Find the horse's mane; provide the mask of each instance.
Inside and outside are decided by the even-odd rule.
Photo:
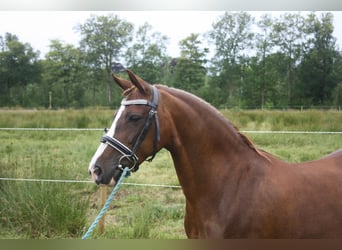
[[[263,150],[259,150],[255,145],[247,136],[240,132],[238,128],[233,124],[220,112],[209,103],[202,99],[188,92],[176,88],[168,87],[164,85],[157,85],[159,86],[165,89],[166,89],[174,95],[179,97],[184,100],[185,99],[188,101],[194,102],[195,106],[201,106],[201,108],[204,108],[211,112],[215,113],[218,118],[219,119],[223,122],[224,122],[231,128],[232,132],[242,139],[242,140],[247,146],[253,150],[259,155],[267,159],[268,159]]]

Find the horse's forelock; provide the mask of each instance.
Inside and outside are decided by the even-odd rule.
[[[127,89],[123,92],[123,96],[126,97],[137,88],[134,86],[131,87]]]

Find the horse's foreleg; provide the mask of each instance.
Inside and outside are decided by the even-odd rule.
[[[190,205],[189,205],[187,201],[186,206],[186,208],[184,222],[184,226],[187,237],[191,239],[199,238],[199,232],[197,222],[198,224],[198,219],[196,222],[196,219]]]

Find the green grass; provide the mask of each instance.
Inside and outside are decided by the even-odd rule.
[[[80,238],[100,211],[100,189],[94,184],[49,183],[0,181],[0,238]],[[90,180],[87,171],[89,161],[99,144],[102,131],[0,131],[0,177],[51,179]],[[104,239],[113,238],[127,239],[134,238],[186,238],[183,226],[184,208],[184,197],[181,190],[176,188],[145,187],[122,185],[106,215],[105,233],[101,235],[96,230],[91,237]],[[224,110],[223,114],[242,130],[294,130],[317,131],[342,131],[342,112],[332,111],[317,111],[313,110],[301,112],[259,111],[234,111]],[[98,128],[110,126],[114,110],[102,109],[81,110],[43,111],[11,110],[0,111],[0,127],[87,127]],[[342,135],[312,134],[247,134],[259,147],[277,155],[284,160],[295,162],[313,160],[342,147]],[[152,163],[144,163],[138,172],[131,175],[125,182],[179,185],[170,155],[166,150],[162,150]],[[112,188],[108,188],[108,194]]]
[[[65,127],[80,128],[101,128],[106,126],[110,126],[114,113],[114,111],[109,109],[103,108],[95,108],[91,109],[76,110],[78,109],[61,110],[0,110],[0,127],[4,128],[8,127],[31,128],[61,128]]]
[[[268,130],[279,131],[283,130],[296,131],[294,130],[303,131],[342,131],[342,112],[333,110],[326,111],[318,110],[294,111],[273,111],[265,110],[261,111],[253,110],[244,111],[228,110],[222,110],[223,115],[236,125],[240,130]]]
[[[342,147],[342,134],[250,134],[249,136],[259,148],[261,148],[271,153],[276,155],[282,159],[289,162],[300,162],[313,160],[317,159],[334,151]]]
[[[85,196],[81,196],[78,194],[90,189],[90,185],[80,184],[68,184],[33,182],[16,182],[2,181],[0,184],[1,191],[0,196],[1,210],[1,231],[9,231],[17,232],[25,238],[47,238],[72,237],[79,236],[85,226],[87,214],[89,206],[89,197]],[[74,141],[75,134],[47,132],[47,133],[23,131],[22,133],[13,131],[9,132],[2,131],[0,134],[1,141],[0,150],[0,173],[2,177],[30,178],[41,179],[85,179],[87,175],[79,171],[78,162],[83,157],[84,149]]]

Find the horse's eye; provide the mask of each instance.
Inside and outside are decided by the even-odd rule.
[[[137,114],[132,114],[128,116],[128,121],[131,122],[137,122],[142,119],[142,116]]]

